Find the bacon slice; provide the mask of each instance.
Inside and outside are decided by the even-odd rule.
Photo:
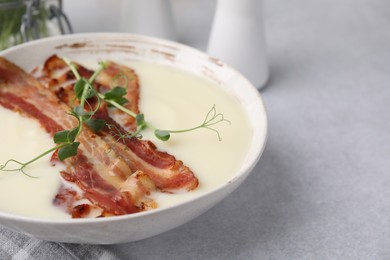
[[[173,156],[165,152],[159,151],[151,141],[134,138],[128,138],[124,139],[119,142],[113,135],[112,131],[107,126],[98,134],[105,140],[112,150],[122,158],[133,171],[141,170],[149,176],[160,190],[174,193],[182,190],[187,191],[195,189],[199,184],[198,180],[190,169]],[[131,78],[135,80],[128,80],[128,92],[126,97],[129,101],[126,108],[130,109],[138,114],[138,102],[139,90],[138,77],[133,70],[111,62],[107,62],[107,69],[103,70],[97,79],[98,84],[94,86],[99,90],[103,89],[107,90],[112,87],[112,83],[119,73],[125,73],[127,79]],[[43,67],[43,75],[51,76],[57,75],[55,79],[44,77],[38,78],[43,82],[51,82],[49,89],[55,93],[63,102],[72,105],[72,101],[68,97],[72,95],[73,86],[63,87],[63,84],[72,80],[73,76],[69,77],[68,71],[64,71],[65,64],[61,59],[56,56],[51,56],[45,63]],[[103,104],[94,118],[103,119],[118,132],[123,134],[130,128],[135,130],[136,127],[132,117],[126,114],[111,113]],[[78,68],[87,78],[92,72],[87,73],[87,69],[78,64]],[[57,91],[61,88],[61,92]],[[114,110],[122,112],[116,109]],[[57,72],[59,71],[63,74]]]
[[[99,90],[103,93],[111,89],[116,86],[121,86],[126,88],[127,92],[125,97],[129,102],[124,104],[123,106],[137,114],[139,113],[139,80],[134,70],[116,63],[109,61],[106,68],[100,73],[96,79],[96,83],[100,84]],[[136,129],[136,120],[123,112],[117,109],[109,110],[110,117],[117,121],[121,122],[124,128],[131,131]]]
[[[195,189],[199,184],[198,180],[188,166],[185,166],[181,160],[177,160],[173,155],[158,150],[156,146],[149,140],[141,140],[135,137],[121,139],[112,143],[112,135],[118,133],[125,134],[126,130],[120,126],[117,122],[111,119],[103,106],[95,115],[95,118],[103,119],[109,125],[115,129],[114,133],[110,130],[107,126],[100,131],[99,135],[110,144],[110,148],[122,157],[133,171],[137,170],[141,170],[150,176],[157,187],[161,190],[174,193],[180,190],[187,191]]]
[[[135,113],[139,113],[139,80],[137,75],[133,69],[109,61],[106,64],[106,68],[98,76],[95,81],[95,86],[99,91],[104,93],[117,86],[123,87],[127,89],[127,93],[125,98],[130,101],[123,106]],[[37,70],[35,72],[37,79],[46,86],[60,98],[63,102],[70,104],[74,99],[73,84],[75,80],[74,74],[70,70],[66,63],[56,55],[53,55],[46,60],[42,67],[41,71]],[[120,121],[125,129],[132,131],[136,129],[136,122],[134,118],[128,116],[123,112],[117,109],[109,110],[110,117],[114,118],[116,121]],[[75,63],[81,76],[88,79],[92,76],[93,72],[79,64]]]

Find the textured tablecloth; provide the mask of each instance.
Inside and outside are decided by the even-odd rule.
[[[0,228],[0,259],[3,260],[11,259],[20,260],[59,260],[63,259],[65,260],[78,259],[82,260],[87,259],[102,260],[119,259],[112,251],[102,246],[89,245],[71,244],[56,243],[44,241],[33,238],[2,228]]]
[[[268,50],[272,74],[271,82],[262,92],[269,119],[269,138],[264,154],[252,173],[240,187],[221,203],[200,217],[172,231],[144,240],[126,244],[105,246],[66,245],[39,241],[1,229],[1,259],[7,259],[7,255],[15,255],[15,259],[112,259],[116,257],[120,259],[390,259],[390,159],[390,2],[385,0],[265,0],[265,15]],[[176,16],[180,21],[179,40],[204,50],[207,40],[214,3],[208,0],[190,1],[173,1],[176,11],[183,8]]]

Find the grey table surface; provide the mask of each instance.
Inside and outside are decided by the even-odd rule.
[[[123,259],[390,259],[390,162],[389,158],[390,152],[390,2],[385,0],[265,0],[264,16],[271,73],[271,80],[262,93],[269,119],[269,136],[265,152],[252,173],[242,185],[221,203],[200,217],[176,229],[148,239],[131,243],[105,247],[115,252]],[[175,14],[181,21],[178,31],[183,42],[201,49],[205,48],[215,1],[188,1],[174,1],[176,8],[184,8]]]

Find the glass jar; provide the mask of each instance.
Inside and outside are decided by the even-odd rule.
[[[0,51],[14,45],[32,40],[60,34],[72,33],[72,29],[68,19],[62,10],[62,0],[0,0]]]

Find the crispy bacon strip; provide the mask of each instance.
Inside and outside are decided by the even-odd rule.
[[[139,80],[134,70],[113,62],[107,62],[106,67],[98,76],[95,81],[95,86],[99,91],[104,93],[117,86],[121,86],[127,88],[127,93],[125,98],[130,101],[123,106],[135,113],[139,113]],[[74,100],[73,84],[75,77],[65,62],[55,54],[46,60],[37,79],[45,85],[63,101],[69,104]],[[127,116],[124,112],[114,109],[109,111],[111,117],[118,121],[120,121],[127,130],[136,130],[136,122],[134,118]],[[75,63],[81,76],[88,79],[94,72],[79,64]]]
[[[67,167],[66,174],[72,177],[73,181],[84,191],[84,196],[94,204],[113,215],[119,215],[132,213],[143,210],[136,205],[132,195],[127,191],[123,193],[123,186],[128,178],[132,178],[132,171],[114,151],[107,153],[108,145],[104,140],[86,128],[79,137],[80,144],[77,156],[64,160]],[[32,77],[12,63],[1,57],[0,58],[0,105],[18,112],[24,115],[37,119],[45,129],[49,133],[53,135],[56,131],[64,129],[70,129],[76,126],[77,122],[71,117],[65,115],[69,109],[66,105],[59,101],[57,97],[43,87]],[[132,185],[136,189],[140,187]],[[134,195],[138,192],[134,190]]]
[[[134,70],[116,63],[108,61],[106,68],[97,76],[96,82],[100,85],[99,90],[104,93],[113,87],[118,86],[126,87],[127,91],[125,97],[129,102],[124,104],[124,107],[132,111],[137,114],[139,113],[139,80]],[[121,122],[123,127],[128,130],[136,130],[136,122],[134,118],[129,116],[123,112],[117,109],[114,109],[109,111],[111,117],[115,120]]]
[[[141,140],[135,137],[121,139],[116,142],[112,142],[112,136],[115,132],[126,133],[124,129],[115,121],[110,118],[104,106],[96,113],[95,118],[104,119],[107,123],[116,130],[113,134],[107,126],[100,131],[99,135],[110,144],[110,148],[122,157],[127,163],[132,170],[141,170],[148,174],[158,188],[167,192],[177,192],[179,189],[184,190],[193,190],[199,185],[198,180],[190,169],[184,165],[182,161],[178,160],[173,156],[165,152],[159,151],[155,145],[151,141],[145,140]]]
[[[153,143],[149,141],[136,138],[125,139],[120,142],[113,136],[109,128],[105,127],[99,134],[109,145],[112,150],[120,156],[133,171],[142,170],[151,178],[159,189],[166,192],[176,192],[179,190],[193,190],[199,185],[198,180],[190,169],[184,165],[182,161],[178,160],[173,156],[165,152],[159,151]],[[43,67],[43,75],[57,75],[54,79],[41,76],[40,81],[47,82],[51,82],[49,88],[65,103],[71,105],[72,103],[68,97],[72,95],[72,91],[73,87],[63,87],[64,83],[74,78],[69,78],[68,72],[63,72],[65,63],[56,56],[51,56],[45,63]],[[97,79],[99,84],[95,87],[99,89],[109,89],[111,85],[118,73],[126,72],[126,77],[136,79],[135,81],[129,81],[128,87],[130,91],[126,97],[129,99],[128,108],[138,113],[138,95],[139,91],[138,78],[134,71],[125,67],[108,61],[107,69],[103,70]],[[131,121],[132,117],[123,113],[122,115],[110,113],[103,104],[94,118],[103,119],[120,133],[125,133]],[[79,70],[87,76],[86,71],[81,65],[77,65]],[[61,71],[66,74],[55,72],[55,69]],[[136,122],[132,122],[132,130]],[[59,88],[62,91],[58,92]]]

